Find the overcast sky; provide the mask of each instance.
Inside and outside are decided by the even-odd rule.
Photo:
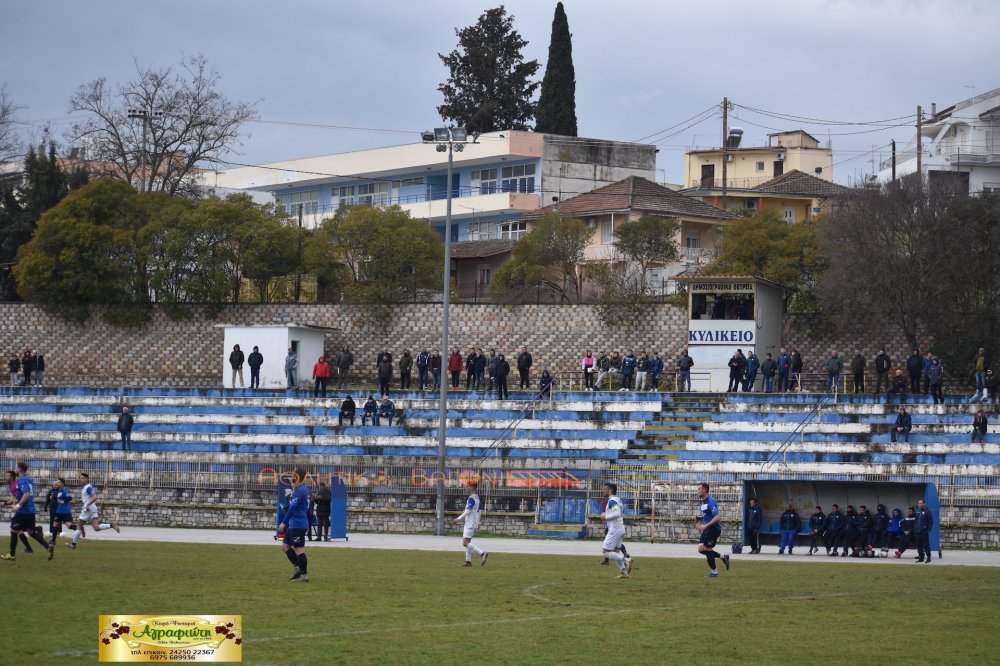
[[[259,102],[260,121],[250,125],[236,162],[258,163],[409,142],[412,135],[388,131],[417,131],[438,125],[439,85],[448,74],[436,54],[456,47],[455,28],[470,25],[493,3],[453,0],[309,1],[283,0],[152,0],[145,2],[98,0],[4,0],[0,25],[0,77],[36,139],[46,121],[60,138],[72,123],[66,108],[74,88],[99,76],[122,82],[135,75],[133,59],[160,66],[178,63],[182,54],[203,54],[222,76],[221,88],[230,98]],[[781,0],[690,2],[667,0],[565,0],[576,66],[578,129],[583,136],[631,141],[655,134],[730,98],[735,104],[792,115],[851,123],[914,115],[916,104],[945,106],[1000,86],[999,2],[995,0]],[[914,131],[906,127],[833,137],[835,179],[844,183],[872,169],[871,147],[911,140]],[[720,145],[721,120],[713,117],[676,135],[660,134],[659,180],[682,182],[685,149]],[[545,63],[555,1],[515,0],[506,3],[522,36],[529,41],[525,57]],[[803,127],[825,141],[828,133],[859,132],[873,127],[813,125],[754,114],[737,107],[732,123],[745,127],[745,145],[760,145],[768,131],[751,123],[785,130]],[[269,121],[373,128],[377,131],[294,127]]]

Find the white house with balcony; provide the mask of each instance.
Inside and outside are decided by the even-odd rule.
[[[312,229],[342,206],[366,205],[381,206],[397,204],[417,218],[425,219],[443,234],[448,188],[452,189],[452,241],[516,239],[524,232],[522,214],[558,199],[579,194],[633,175],[655,178],[656,147],[649,145],[518,131],[502,131],[483,134],[454,154],[452,183],[447,182],[447,153],[437,152],[436,145],[419,142],[383,148],[297,159],[218,172],[214,183],[218,188],[268,194],[293,217],[301,216],[303,227]]]
[[[1000,87],[991,91],[962,101],[940,111],[933,107],[929,118],[923,122],[919,138],[915,136],[907,147],[896,156],[895,177],[899,178],[915,173],[917,169],[917,149],[921,150],[921,173],[928,186],[943,185],[956,186],[973,194],[984,192],[1000,193]],[[889,182],[893,176],[891,159],[881,163],[877,178],[879,182]]]

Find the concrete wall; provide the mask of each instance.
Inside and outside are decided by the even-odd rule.
[[[66,322],[31,304],[1,303],[0,308],[0,354],[4,359],[27,348],[42,350],[46,357],[46,384],[132,383],[159,386],[220,386],[219,368],[228,354],[219,324],[300,324],[334,328],[342,332],[327,334],[325,351],[329,355],[343,344],[350,344],[357,360],[355,370],[368,377],[374,374],[376,353],[386,347],[393,351],[439,347],[441,308],[438,304],[399,305],[383,327],[366,323],[358,307],[326,304],[240,305],[226,308],[216,320],[193,318],[176,322],[155,308],[146,324],[134,328],[111,326],[95,316],[83,325]],[[451,341],[464,350],[472,345],[493,348],[508,354],[526,345],[535,358],[535,378],[543,367],[577,371],[579,356],[587,349],[661,351],[671,368],[677,352],[686,345],[687,329],[686,310],[672,305],[646,305],[639,325],[605,328],[591,306],[528,305],[515,307],[481,304],[458,304],[451,309]],[[816,317],[785,315],[783,336],[787,347],[800,349],[808,372],[821,372],[830,347],[837,347],[848,358],[859,344],[871,361],[882,343],[896,362],[909,354],[904,337],[890,330],[881,332],[860,327],[837,332]],[[315,359],[306,360],[305,377]]]

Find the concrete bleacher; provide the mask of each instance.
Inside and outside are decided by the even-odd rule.
[[[318,399],[298,392],[207,389],[100,389],[71,387],[38,389],[5,389],[0,395],[0,441],[7,448],[42,450],[121,450],[115,423],[123,405],[129,406],[135,418],[131,450],[138,452],[178,452],[418,456],[437,455],[438,400],[435,393],[393,392],[398,421],[392,426],[361,425],[361,392],[353,393],[359,407],[355,426],[338,426],[339,406],[344,394],[331,391],[330,397]],[[456,457],[477,457],[500,440],[499,455],[512,458],[548,460],[557,465],[574,460],[615,460],[662,407],[660,395],[575,392],[557,392],[551,400],[532,402],[533,393],[514,393],[510,400],[498,401],[488,394],[457,392],[448,402],[447,454]]]

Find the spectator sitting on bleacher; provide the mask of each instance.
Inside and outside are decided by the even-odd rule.
[[[338,418],[339,426],[343,426],[345,419],[349,420],[350,425],[353,426],[356,412],[356,404],[351,396],[347,395],[340,408],[340,412]]]
[[[903,442],[908,442],[908,438],[912,428],[912,420],[911,416],[904,407],[900,406],[896,419],[891,431],[891,440],[894,444],[901,437]]]
[[[903,374],[901,369],[897,369],[893,378],[887,391],[887,395],[896,395],[900,396],[900,402],[905,402],[908,384],[907,379]]]
[[[378,405],[373,395],[369,397],[363,405],[362,426],[364,426],[367,419],[371,420],[372,425],[379,425],[378,420]]]
[[[974,418],[971,441],[974,443],[976,442],[983,443],[988,429],[988,419],[983,409],[979,409]]]
[[[540,389],[539,398],[551,399],[552,395],[552,387],[555,380],[553,375],[549,372],[548,368],[545,368],[542,373],[540,379]]]
[[[394,403],[389,399],[388,395],[384,395],[378,411],[378,418],[375,423],[375,425],[379,425],[379,421],[383,418],[388,418],[388,427],[392,426],[395,409]]]

